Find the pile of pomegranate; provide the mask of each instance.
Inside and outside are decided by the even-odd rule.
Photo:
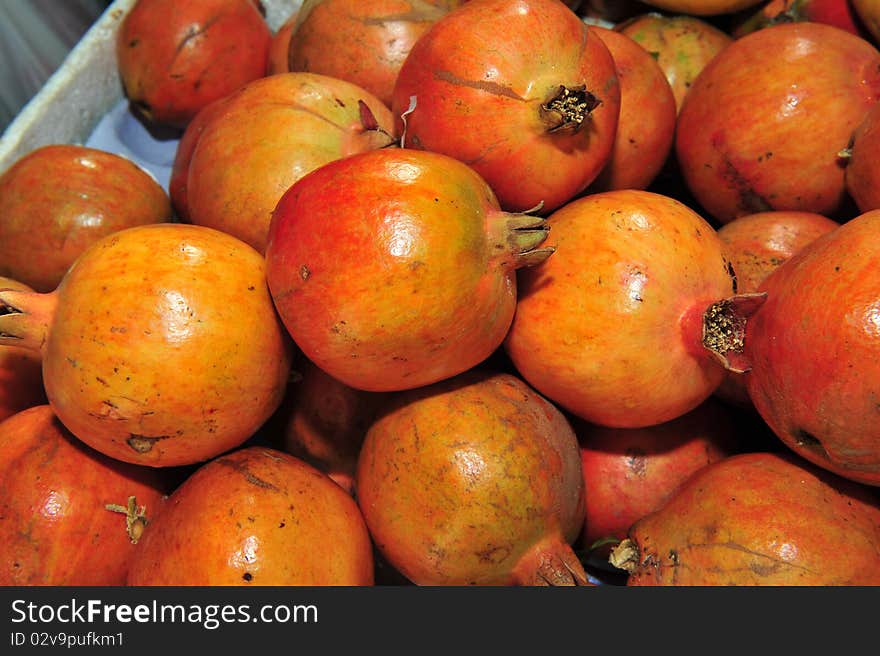
[[[644,3],[546,0],[309,0],[290,3],[290,19],[272,31],[259,0],[138,0],[118,27],[117,58],[124,91],[137,120],[180,136],[168,189],[124,156],[68,143],[35,148],[0,175],[0,585],[321,585],[497,585],[518,586],[641,585],[880,585],[880,3],[851,0],[648,0]]]

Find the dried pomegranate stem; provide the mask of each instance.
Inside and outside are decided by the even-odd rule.
[[[132,544],[136,544],[142,535],[145,528],[148,523],[145,506],[137,506],[135,496],[129,496],[127,502],[127,506],[122,506],[118,504],[105,504],[106,510],[123,514],[126,516],[126,530]]]
[[[49,329],[57,304],[57,292],[43,293],[6,289],[0,291],[0,345],[17,346],[38,352],[42,351],[47,341]]]
[[[639,551],[637,544],[633,540],[626,538],[620,542],[617,546],[612,549],[608,560],[611,565],[626,572],[631,573],[638,567]]]
[[[591,585],[581,562],[569,544],[560,539],[543,542],[533,548],[522,557],[513,572],[515,584],[521,586],[568,586]]]

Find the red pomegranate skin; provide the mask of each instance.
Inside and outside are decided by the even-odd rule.
[[[553,251],[537,248],[546,237],[542,218],[502,212],[490,186],[473,169],[450,157],[427,151],[388,147],[330,162],[300,179],[286,191],[273,212],[266,255],[268,285],[286,329],[307,358],[329,374],[352,388],[375,392],[398,391],[436,382],[467,370],[488,358],[504,339],[516,307],[516,274],[536,258],[545,259]],[[532,226],[524,230],[510,229],[514,224]]]
[[[76,438],[61,424],[48,405],[39,405],[20,412],[0,424],[0,550],[0,585],[101,586],[124,586],[131,560],[170,488],[164,473],[114,460],[93,450]],[[126,513],[130,496],[134,499],[135,508],[129,528]]]
[[[0,177],[0,275],[18,280],[39,292],[49,292],[55,289],[72,263],[86,248],[106,235],[128,227],[158,223],[171,219],[172,211],[169,196],[155,178],[128,158],[98,149],[74,144],[53,144],[35,149],[20,158]]]
[[[272,420],[268,434],[280,449],[303,460],[326,474],[349,493],[353,492],[355,470],[360,449],[367,431],[386,395],[382,393],[368,392],[355,389],[334,378],[302,356],[294,366],[295,373],[288,387],[286,398]]]
[[[126,584],[137,586],[365,586],[374,584],[372,544],[360,511],[352,497],[321,472],[290,455],[270,448],[251,446],[228,453],[201,466],[174,491],[141,543],[128,575]]]
[[[654,181],[667,160],[672,148],[676,119],[676,100],[664,72],[653,57],[630,37],[610,29],[594,26],[593,30],[603,41],[613,56],[620,86],[621,104],[616,136],[611,156],[599,175],[588,188],[587,194],[614,189],[645,189]]]
[[[205,106],[253,80],[265,76],[272,33],[255,3],[247,0],[138,0],[120,24],[116,39],[116,52],[120,75],[127,97],[150,122],[182,129]]]
[[[686,184],[697,200],[712,217],[724,224],[739,215],[772,210],[795,210],[815,212],[834,218],[847,207],[842,153],[870,107],[880,98],[880,53],[872,44],[843,30],[822,23],[802,22],[771,26],[737,39],[714,58],[696,79],[679,114],[675,150]]]
[[[725,252],[735,271],[738,291],[743,292],[757,292],[767,276],[794,254],[819,237],[837,228],[840,224],[833,220],[816,213],[780,210],[744,215],[720,227],[717,232],[724,245]],[[746,386],[747,373],[743,374],[729,372],[715,393],[719,398],[742,408],[753,409]]]
[[[685,480],[702,467],[734,454],[739,450],[737,426],[731,410],[710,398],[692,411],[669,422],[638,429],[615,429],[579,422],[573,424],[579,440],[585,491],[585,519],[580,539],[586,549],[600,540],[625,538],[631,525],[664,504]]]
[[[0,421],[30,407],[47,403],[42,378],[42,366],[40,354],[32,350],[12,345],[2,345],[0,349]],[[30,287],[12,279],[0,276],[0,289],[12,289],[24,291],[33,291]],[[0,315],[8,310],[0,306]]]
[[[754,364],[747,378],[748,392],[757,410],[780,440],[802,457],[841,476],[871,485],[880,485],[880,417],[877,394],[880,384],[880,280],[876,268],[880,252],[877,232],[880,227],[880,209],[860,215],[812,242],[776,269],[763,283],[760,290],[767,292],[767,300],[746,326],[745,349]]]
[[[620,108],[620,89],[613,58],[600,38],[576,15],[557,0],[486,0],[469,2],[441,18],[416,42],[399,72],[391,105],[403,146],[447,154],[471,166],[493,187],[503,210],[528,212],[541,204],[544,212],[552,211],[584,190],[597,176],[612,152]],[[577,127],[562,127],[568,123],[558,111],[541,109],[559,96],[561,87],[571,91],[582,88],[600,102]],[[416,107],[409,111],[412,97]]]
[[[880,584],[880,507],[873,490],[821,470],[791,453],[756,452],[735,455],[702,468],[683,484],[671,499],[657,511],[639,520],[630,530],[628,539],[617,548],[629,552],[624,565],[629,572],[627,586],[872,586]]]

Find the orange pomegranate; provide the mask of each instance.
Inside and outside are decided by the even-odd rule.
[[[158,467],[198,463],[245,442],[281,403],[290,368],[290,343],[272,303],[265,281],[264,257],[238,239],[205,227],[166,223],[126,229],[103,238],[81,256],[54,292],[43,294],[18,291],[0,291],[0,303],[11,312],[0,316],[0,345],[17,344],[41,353],[43,378],[48,400],[60,420],[73,434],[97,450],[119,460]]]
[[[227,99],[219,116],[206,117],[187,165],[186,204],[189,222],[227,232],[264,253],[272,210],[286,190],[303,175],[326,163],[350,155],[386,146],[392,143],[393,122],[390,110],[369,92],[344,80],[303,72],[293,72],[274,75],[252,82]]]
[[[665,74],[656,61],[646,50],[625,34],[594,25],[593,30],[603,41],[613,56],[620,86],[621,100],[619,120],[613,149],[610,158],[598,176],[588,188],[587,194],[614,189],[645,189],[655,180],[668,158],[672,148],[676,119],[676,100]]]
[[[740,370],[747,363],[733,364],[742,352],[742,327],[730,318],[730,310],[756,304],[760,299],[736,294],[732,272],[714,228],[696,212],[675,199],[644,190],[617,190],[589,195],[568,203],[547,218],[552,246],[557,250],[542,264],[520,271],[516,312],[504,345],[517,371],[538,391],[581,419],[609,427],[635,428],[667,422],[691,410],[708,398],[723,379],[726,365]]]
[[[18,412],[47,402],[42,381],[41,358],[38,352],[12,345],[0,345],[0,421]],[[34,292],[30,287],[9,278],[0,277],[0,290],[8,289]],[[0,315],[11,311],[0,304]]]
[[[583,479],[575,434],[563,414],[514,375],[474,369],[431,386],[395,394],[369,429],[359,457],[355,482],[355,494],[375,544],[389,563],[412,582],[421,585],[568,585],[589,583],[571,547],[583,522]]]
[[[659,509],[633,524],[628,537],[611,553],[611,562],[629,573],[627,584],[633,586],[874,586],[880,584],[880,505],[869,489],[815,467],[792,453],[755,452],[731,456],[700,469]]]
[[[127,584],[135,586],[225,586],[242,585],[265,586],[362,586],[374,584],[373,548],[360,510],[351,496],[321,472],[290,455],[268,448],[254,446],[236,450],[201,466],[172,493],[163,511],[146,532],[129,570]]]
[[[20,158],[0,177],[0,276],[12,278],[40,292],[52,291],[76,258],[90,245],[106,235],[125,228],[167,221],[173,216],[169,196],[152,175],[127,158],[110,152],[74,144],[54,144],[35,149]]]
[[[463,3],[463,0],[373,0],[367,3],[360,0],[306,0],[298,14],[298,19],[289,39],[288,70],[313,72],[349,81],[369,91],[389,107],[398,72],[415,42],[436,20]]]
[[[130,564],[142,538],[161,506],[164,496],[170,489],[163,472],[120,462],[96,452],[71,435],[47,405],[38,405],[16,414],[0,424],[0,585],[68,585],[85,586],[124,585]]]
[[[501,345],[516,307],[516,272],[550,256],[553,249],[540,248],[548,233],[541,217],[503,212],[490,186],[473,169],[448,156],[427,151],[392,148],[358,154],[326,164],[293,184],[276,206],[271,223],[266,257],[268,286],[286,328],[306,357],[334,378],[355,389],[378,392],[409,389],[451,377],[481,363]]]

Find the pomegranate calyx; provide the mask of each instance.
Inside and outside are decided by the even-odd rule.
[[[611,550],[608,561],[612,566],[630,573],[634,572],[638,566],[639,556],[639,548],[635,541],[627,537]]]
[[[495,252],[500,254],[513,269],[536,265],[547,259],[556,249],[551,246],[541,247],[547,238],[550,229],[545,218],[525,213],[503,213],[502,234],[495,240],[494,247]]]
[[[744,354],[744,342],[747,320],[764,302],[767,296],[766,292],[738,294],[712,303],[703,314],[702,329],[702,345],[719,360],[726,370],[736,373],[747,373],[751,368],[751,362]]]
[[[546,102],[541,105],[541,113],[548,125],[548,133],[567,130],[576,132],[581,129],[596,108],[602,104],[601,100],[582,85],[570,88],[560,84],[553,96]]]
[[[366,142],[369,149],[378,148],[384,148],[397,145],[394,135],[382,128],[371,109],[363,100],[359,99],[358,102],[359,114],[362,130],[362,134]]]
[[[106,504],[105,509],[109,511],[121,513],[125,515],[126,521],[126,531],[132,544],[136,544],[142,535],[145,528],[148,523],[145,506],[137,506],[135,496],[128,496],[127,505],[123,506],[118,504]]]
[[[0,345],[15,346],[41,352],[48,338],[49,327],[57,304],[57,292],[44,293],[7,289],[1,289],[0,294]]]

